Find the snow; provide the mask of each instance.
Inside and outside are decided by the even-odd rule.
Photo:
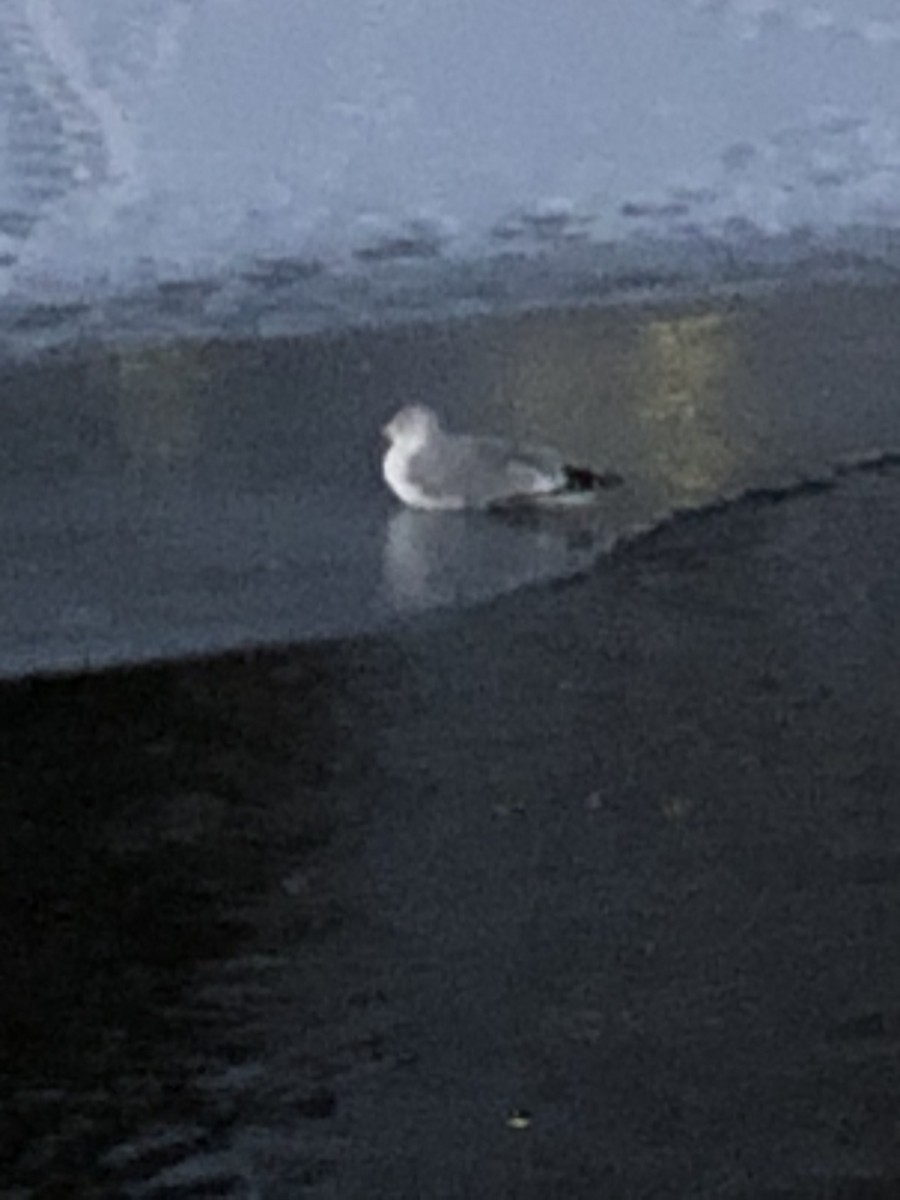
[[[875,0],[607,0],[551,6],[534,0],[347,0],[328,6],[308,1],[118,0],[114,7],[83,0],[8,0],[0,9],[0,98],[7,120],[0,128],[0,285],[8,328],[30,303],[90,302],[94,332],[116,331],[116,314],[96,303],[123,292],[145,294],[161,281],[216,280],[223,285],[194,317],[198,327],[226,327],[246,306],[261,327],[252,288],[289,265],[317,282],[280,303],[280,319],[313,329],[365,319],[392,306],[405,312],[411,286],[417,314],[463,309],[483,293],[486,262],[494,279],[513,258],[539,254],[547,266],[547,295],[530,286],[525,299],[552,302],[584,290],[584,275],[668,271],[679,246],[722,244],[751,276],[765,242],[783,262],[851,245],[872,257],[872,230],[886,234],[900,227],[900,20],[894,4]],[[130,332],[161,331],[160,306],[147,303]],[[408,267],[403,279],[385,263]]]

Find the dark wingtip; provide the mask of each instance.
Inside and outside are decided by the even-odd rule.
[[[614,471],[599,473],[587,468],[573,467],[566,467],[566,486],[574,491],[590,491],[614,488],[620,486],[624,483],[624,478]]]

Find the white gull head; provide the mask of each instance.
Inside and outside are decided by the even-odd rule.
[[[423,405],[411,405],[400,409],[383,428],[384,436],[395,446],[401,449],[407,454],[414,452],[426,444],[430,437],[440,430],[440,423],[436,412]]]

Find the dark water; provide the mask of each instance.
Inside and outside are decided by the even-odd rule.
[[[620,536],[667,518],[675,508],[825,473],[843,457],[889,449],[899,444],[895,293],[887,289],[820,288],[816,293],[617,311],[558,312],[322,338],[191,344],[74,357],[3,370],[0,415],[0,533],[5,565],[0,581],[0,672],[10,675],[382,629],[407,613],[472,602],[581,569]],[[510,524],[469,516],[435,519],[398,510],[379,478],[380,425],[399,405],[424,398],[455,424],[557,443],[577,461],[618,468],[630,485],[595,509],[535,524]]]

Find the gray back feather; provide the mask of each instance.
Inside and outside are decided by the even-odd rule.
[[[427,494],[453,495],[473,504],[488,504],[518,495],[528,495],[552,490],[564,482],[564,471],[558,455],[542,448],[518,447],[501,439],[445,435],[433,437],[409,462],[409,479]]]

